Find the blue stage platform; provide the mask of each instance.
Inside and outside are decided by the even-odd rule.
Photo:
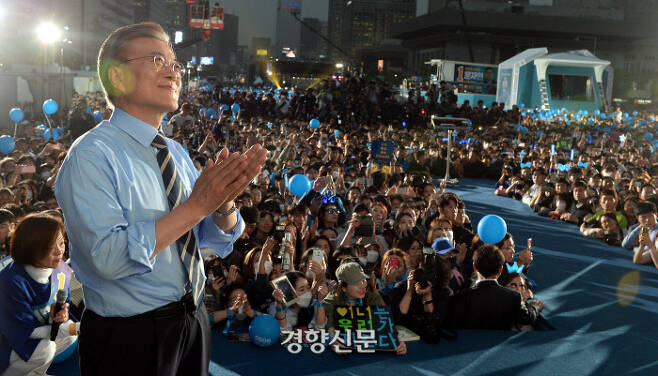
[[[544,315],[558,330],[547,332],[503,332],[461,331],[457,341],[428,345],[418,341],[408,343],[408,356],[400,357],[388,354],[338,356],[328,351],[318,356],[305,349],[298,355],[291,355],[283,347],[259,348],[249,343],[229,343],[218,331],[214,332],[210,371],[211,375],[295,375],[318,374],[353,375],[570,375],[658,375],[658,271],[654,267],[633,265],[629,251],[581,237],[576,226],[539,217],[520,202],[492,195],[494,182],[464,179],[452,190],[467,202],[467,211],[475,224],[485,214],[498,214],[504,218],[518,245],[525,245],[525,239],[532,236],[535,258],[530,277],[539,285],[534,294],[546,304]],[[48,373],[56,375],[79,375],[76,355],[64,363],[51,367]]]

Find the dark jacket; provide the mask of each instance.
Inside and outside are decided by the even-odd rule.
[[[516,291],[500,286],[496,280],[484,280],[476,283],[470,288],[463,290],[453,297],[450,310],[448,326],[457,329],[504,330],[511,330],[515,324],[534,324],[538,314],[537,308],[533,306],[528,306],[523,302],[520,294]]]

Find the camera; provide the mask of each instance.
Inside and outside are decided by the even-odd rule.
[[[429,281],[430,283],[434,278],[433,265],[434,265],[436,253],[434,249],[426,246],[423,250],[423,260],[417,269],[415,269],[413,276],[414,281],[420,283],[421,288],[426,289]]]
[[[621,246],[621,240],[617,234],[612,233],[610,234],[606,234],[603,239],[606,244],[614,246]]]

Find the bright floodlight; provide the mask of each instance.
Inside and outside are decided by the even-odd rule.
[[[61,39],[61,28],[57,26],[51,22],[41,23],[37,29],[37,35],[39,39],[44,43],[52,43]]]
[[[337,63],[336,65],[335,63],[335,67],[338,69],[340,69],[344,67],[345,66],[341,63]]]

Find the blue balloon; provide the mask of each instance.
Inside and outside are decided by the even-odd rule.
[[[632,114],[633,117],[637,117],[638,115],[638,111],[633,111]]]
[[[203,106],[200,110],[200,115],[202,116],[206,116],[207,112],[208,109],[204,107]]]
[[[57,140],[63,136],[64,135],[64,131],[62,129],[58,128],[54,128],[52,133],[53,135],[53,140]],[[46,129],[43,134],[44,139],[46,140],[50,140],[50,133],[51,135],[50,129]]]
[[[14,151],[15,147],[15,142],[13,137],[6,135],[2,135],[4,136],[0,136],[0,153],[7,154],[9,154]]]
[[[225,104],[222,104],[219,109],[220,112],[227,110],[229,110],[229,106]]]
[[[485,215],[479,222],[477,228],[477,232],[479,236],[482,241],[488,244],[495,244],[501,241],[505,236],[507,232],[507,227],[506,223],[503,218],[496,215]]]
[[[292,194],[298,197],[302,197],[312,188],[309,179],[304,175],[300,174],[296,174],[290,178],[289,185],[289,189]]]
[[[252,342],[258,346],[263,347],[270,346],[278,342],[280,335],[280,327],[278,321],[272,316],[268,314],[262,314],[253,319],[249,327],[249,334]]]
[[[523,126],[521,127],[520,128],[520,133],[526,135],[524,134],[528,134],[528,128]]]
[[[15,122],[19,122],[23,120],[24,116],[24,115],[23,111],[19,108],[12,108],[9,112],[9,116],[12,121]]]
[[[594,110],[594,114],[598,116],[598,115],[602,114],[601,113],[599,109],[595,109],[597,110]]]
[[[320,121],[317,119],[315,118],[310,120],[309,125],[312,129],[316,129],[320,127]]]
[[[215,113],[209,116],[211,118],[209,119],[217,120],[219,119],[218,115]]]
[[[76,341],[59,354],[55,356],[52,362],[52,364],[57,364],[62,362],[66,360],[72,356],[75,352],[77,348],[78,342],[77,338]]]
[[[525,108],[525,104],[524,103],[520,103],[519,106],[521,108]]]
[[[58,105],[56,101],[52,99],[48,99],[43,103],[42,108],[43,112],[47,115],[51,115],[57,112],[58,108]]]
[[[629,116],[629,114],[627,113],[623,113],[623,117],[626,118],[630,117]]]
[[[99,123],[102,121],[102,116],[100,111],[99,110],[95,110],[97,111],[94,111],[93,116],[94,121],[98,124]]]
[[[237,103],[233,103],[231,107],[232,112],[236,114],[238,113],[240,109],[240,105]]]
[[[521,124],[514,124],[513,128],[515,132],[518,132],[521,126],[519,125]]]
[[[584,116],[588,116],[588,114],[589,114],[587,110],[584,110],[583,113]]]
[[[212,108],[208,108],[206,112],[206,113],[208,117],[212,117],[212,116],[217,114],[216,110]]]
[[[652,133],[648,132],[647,131],[644,135],[644,139],[647,141],[651,141],[653,138],[654,137]]]

